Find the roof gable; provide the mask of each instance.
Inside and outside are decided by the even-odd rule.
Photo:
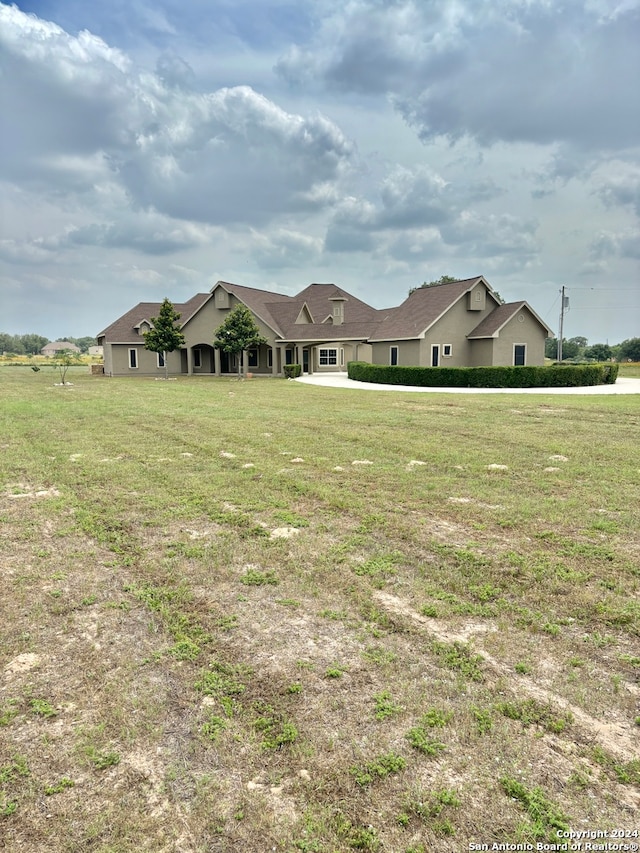
[[[281,304],[291,303],[292,297],[284,294],[235,284],[219,280],[212,289],[212,293],[220,286],[233,295],[247,306],[257,318],[263,322],[277,334],[282,333],[272,306]]]
[[[305,288],[292,298],[297,302],[302,302],[306,303],[313,317],[321,318],[320,323],[333,316],[333,306],[335,302],[344,302],[344,323],[361,322],[368,319],[377,319],[379,312],[375,308],[332,283],[312,283]]]
[[[137,330],[138,330],[144,326],[145,325],[149,327],[149,329],[153,328],[153,324],[150,320],[145,317],[146,318],[143,318],[137,323],[132,327]]]
[[[145,323],[154,328],[150,318],[157,316],[163,303],[158,302],[142,302],[131,309],[99,333],[96,338],[105,338],[110,343],[139,343],[141,336],[139,332],[140,327]],[[210,293],[200,293],[190,298],[187,302],[174,304],[175,311],[181,315],[179,326],[182,330],[186,324],[210,298]]]
[[[314,320],[308,307],[306,301],[302,306],[295,321],[295,324],[313,324]]]
[[[489,295],[498,303],[491,287],[482,275],[473,278],[418,288],[411,292],[400,306],[388,310],[372,341],[412,339],[420,338],[467,293],[480,283],[485,286]]]
[[[552,331],[529,305],[525,300],[516,302],[503,304],[499,306],[488,316],[481,321],[467,336],[468,339],[493,338],[497,338],[504,327],[516,316],[523,311],[527,311],[542,327],[547,333],[547,335],[551,335]]]

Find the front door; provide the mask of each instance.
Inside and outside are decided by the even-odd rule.
[[[303,372],[308,373],[309,369],[309,352],[308,348],[303,348]]]
[[[435,344],[437,345],[432,345],[431,350],[432,350],[431,355],[431,367],[439,367],[439,345]]]

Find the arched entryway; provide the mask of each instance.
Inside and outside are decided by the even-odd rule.
[[[191,347],[188,353],[188,361],[190,362],[188,366],[188,372],[195,375],[215,373],[215,350],[212,345],[204,343],[200,343]]]

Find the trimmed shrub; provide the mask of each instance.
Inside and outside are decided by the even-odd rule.
[[[360,362],[348,362],[348,377],[357,381],[396,385],[426,387],[510,388],[555,387],[576,387],[615,383],[618,373],[618,365],[611,363],[595,364],[536,366],[458,367],[420,367],[377,365]]]
[[[300,364],[289,364],[284,366],[284,374],[285,378],[292,379],[299,377],[302,373],[302,368]]]

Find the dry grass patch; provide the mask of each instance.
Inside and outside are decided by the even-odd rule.
[[[332,390],[278,381],[247,383],[197,379],[169,384],[74,375],[73,395],[37,374],[25,378],[4,368],[2,430],[7,437],[0,465],[0,702],[0,835],[8,849],[129,853],[139,850],[203,853],[213,851],[459,851],[472,842],[534,842],[549,838],[559,820],[579,828],[632,828],[639,803],[637,732],[640,687],[637,469],[631,463],[637,445],[633,398],[569,398],[564,402],[503,395],[450,401]],[[33,412],[48,422],[45,434],[34,425]]]

